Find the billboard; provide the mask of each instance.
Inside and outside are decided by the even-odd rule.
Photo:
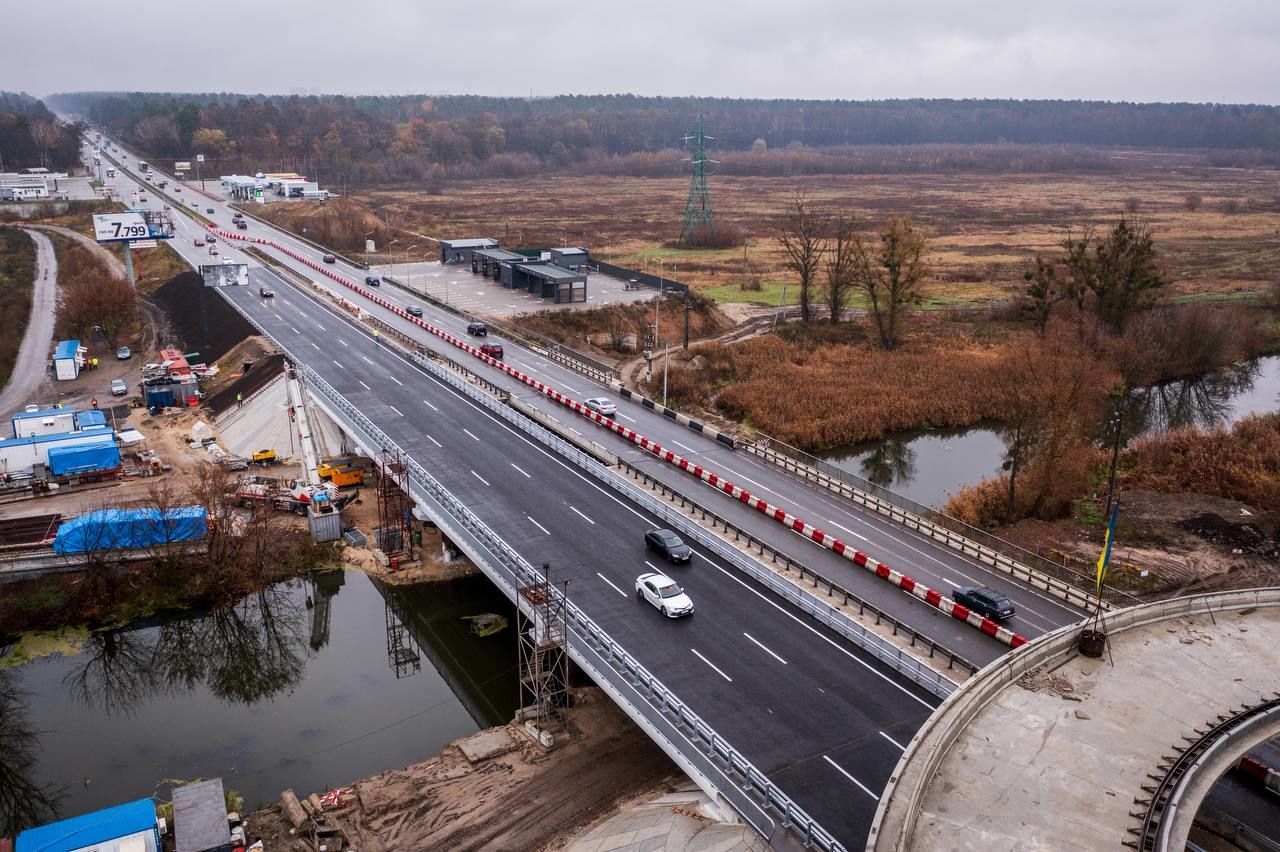
[[[199,268],[205,286],[217,287],[234,286],[248,286],[247,264],[225,262],[220,264],[202,265]]]
[[[205,158],[203,154],[196,154],[196,163],[205,163]]]
[[[174,169],[177,171],[189,171],[191,168],[191,163],[188,161],[179,161],[175,163]]]
[[[93,215],[95,239],[99,242],[123,242],[132,240],[147,239],[152,236],[150,229],[142,213],[132,211],[123,213],[97,214]]]

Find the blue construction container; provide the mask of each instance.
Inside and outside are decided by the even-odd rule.
[[[155,805],[149,797],[135,801],[22,831],[16,838],[16,852],[64,852],[101,847],[113,848],[112,842],[135,837],[142,842],[142,847],[150,852],[160,848]]]
[[[207,534],[206,511],[202,506],[174,507],[164,512],[156,508],[127,510],[113,509],[95,511],[62,522],[53,545],[55,552],[62,554],[72,554],[114,549],[135,549],[160,544],[200,540]]]
[[[56,476],[62,476],[114,469],[121,465],[120,451],[113,441],[108,440],[100,443],[86,444],[51,448],[48,452],[48,466],[51,473]]]

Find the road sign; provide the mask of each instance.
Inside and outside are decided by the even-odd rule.
[[[375,243],[373,240],[366,239],[365,244],[365,252],[376,252]]]
[[[147,240],[136,240],[130,242],[130,247],[134,249],[155,248],[157,245],[157,241],[153,239],[149,239]]]
[[[98,242],[123,242],[148,238],[152,235],[142,212],[126,212],[123,213],[97,214],[93,215],[95,238]]]
[[[199,269],[205,286],[248,286],[247,272],[248,268],[246,264],[225,262],[221,264],[201,265]]]
[[[196,154],[196,163],[205,163],[205,158],[203,154]]]
[[[175,163],[174,167],[176,171],[189,171],[191,167],[190,161],[180,161]]]

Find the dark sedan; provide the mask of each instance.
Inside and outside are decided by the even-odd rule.
[[[661,554],[664,558],[673,563],[685,563],[691,559],[692,551],[675,532],[667,529],[657,529],[648,531],[645,535],[645,541],[647,549]]]

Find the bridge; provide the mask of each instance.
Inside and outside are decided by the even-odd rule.
[[[472,357],[465,365],[500,393],[491,393],[421,351],[435,346],[464,359],[470,352],[448,341],[464,332],[466,319],[432,305],[420,321],[403,311],[414,297],[385,287],[377,295],[359,287],[360,271],[320,267],[322,250],[252,219],[247,230],[223,234],[253,240],[271,264],[247,254],[250,287],[219,287],[218,292],[291,359],[312,401],[369,454],[396,448],[407,461],[408,487],[416,504],[514,601],[518,587],[540,580],[548,563],[556,581],[569,580],[569,651],[577,663],[706,791],[779,846],[790,837],[830,850],[864,844],[885,787],[908,744],[956,684],[810,592],[779,576],[582,449],[592,443],[635,466],[693,502],[706,505],[777,552],[783,552],[980,666],[1002,658],[1010,644],[934,597],[904,593],[903,573],[920,589],[980,583],[1007,592],[1020,606],[1015,629],[1030,638],[1076,622],[1082,614],[1068,590],[1042,576],[1022,583],[998,559],[867,508],[840,492],[754,454],[744,453],[654,407],[620,399],[617,419],[607,428],[563,400],[597,395],[606,387],[550,352],[505,340],[507,365]],[[673,571],[698,606],[694,617],[670,622],[632,597],[636,577],[652,568],[642,544],[643,531],[656,526],[674,527],[694,546],[693,565]],[[178,216],[174,247],[193,267],[210,259],[192,245],[205,226]],[[338,296],[413,346],[399,346],[335,304]],[[231,210],[202,197],[198,203],[220,229],[229,227]],[[502,394],[515,397],[558,428],[554,432],[502,402]],[[682,466],[642,443],[679,447]],[[823,530],[839,532],[858,547],[835,546]],[[227,244],[222,255],[241,260],[240,248]],[[115,181],[123,187],[135,179],[123,169]],[[269,301],[258,296],[260,285],[276,291]]]

